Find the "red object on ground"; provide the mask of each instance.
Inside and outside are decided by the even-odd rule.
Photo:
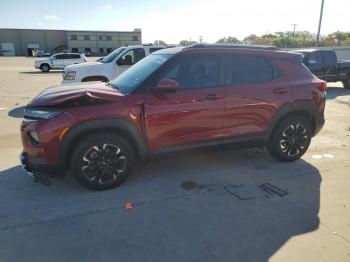
[[[125,209],[132,209],[133,207],[132,203],[131,202],[127,202],[125,205]]]

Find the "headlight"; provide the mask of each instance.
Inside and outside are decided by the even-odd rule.
[[[47,120],[52,118],[60,114],[60,112],[54,111],[48,111],[32,109],[25,108],[24,111],[24,116],[25,118],[34,119],[40,119]]]
[[[64,72],[63,79],[66,80],[75,80],[76,76],[76,71],[66,71],[68,72]]]

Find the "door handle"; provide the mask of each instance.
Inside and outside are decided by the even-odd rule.
[[[215,100],[219,99],[219,98],[218,94],[209,94],[205,96],[205,99],[208,100]]]
[[[288,89],[284,88],[275,88],[277,89],[273,89],[273,93],[276,94],[286,94],[288,91]]]

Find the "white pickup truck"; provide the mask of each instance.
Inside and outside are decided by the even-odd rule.
[[[137,45],[133,46],[128,46],[120,47],[101,59],[97,62],[92,62],[81,64],[68,66],[64,68],[63,79],[62,84],[67,84],[79,82],[98,81],[108,81],[116,77],[146,56],[154,52],[169,47],[164,45]]]
[[[34,63],[34,67],[44,72],[48,72],[52,69],[64,69],[65,67],[69,65],[82,63],[87,62],[87,59],[84,54],[72,53],[57,53],[45,59],[36,60]]]

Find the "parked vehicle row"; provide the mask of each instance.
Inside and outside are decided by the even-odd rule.
[[[33,51],[33,55],[39,57],[51,56],[53,53],[51,50],[38,50],[34,52]]]
[[[106,82],[116,77],[122,73],[142,59],[152,53],[161,49],[168,48],[164,45],[137,45],[135,46],[130,46],[120,47],[98,61],[94,62],[87,63],[68,66],[64,68],[63,77],[63,84],[67,84],[79,82],[98,81],[102,81]]]
[[[303,62],[310,70],[315,76],[328,82],[334,82],[341,81],[345,89],[350,89],[350,61],[338,61],[337,56],[334,50],[316,49],[306,49],[304,50],[296,50],[296,51],[304,54]]]
[[[36,60],[34,63],[35,68],[39,69],[43,72],[48,72],[52,69],[63,69],[67,66],[75,64],[78,64],[87,62],[87,59],[84,54],[72,53],[59,53],[53,55],[46,59]]]
[[[85,83],[48,88],[25,107],[24,120],[21,127],[23,150],[21,157],[23,167],[30,173],[53,172],[64,174],[66,169],[71,168],[80,183],[91,189],[105,189],[115,187],[124,181],[130,173],[136,160],[145,159],[151,155],[172,151],[207,146],[215,146],[234,143],[247,143],[252,146],[264,145],[273,156],[282,161],[293,161],[300,158],[308,148],[312,137],[318,133],[324,124],[324,113],[326,97],[326,82],[315,77],[302,63],[302,54],[278,51],[254,46],[239,46],[225,47],[206,45],[193,45],[195,46],[163,49],[153,53],[134,49],[118,49],[101,64],[112,63],[116,68],[137,63],[132,67],[109,82]],[[74,67],[76,76],[84,64]],[[141,55],[148,56],[138,62]]]

